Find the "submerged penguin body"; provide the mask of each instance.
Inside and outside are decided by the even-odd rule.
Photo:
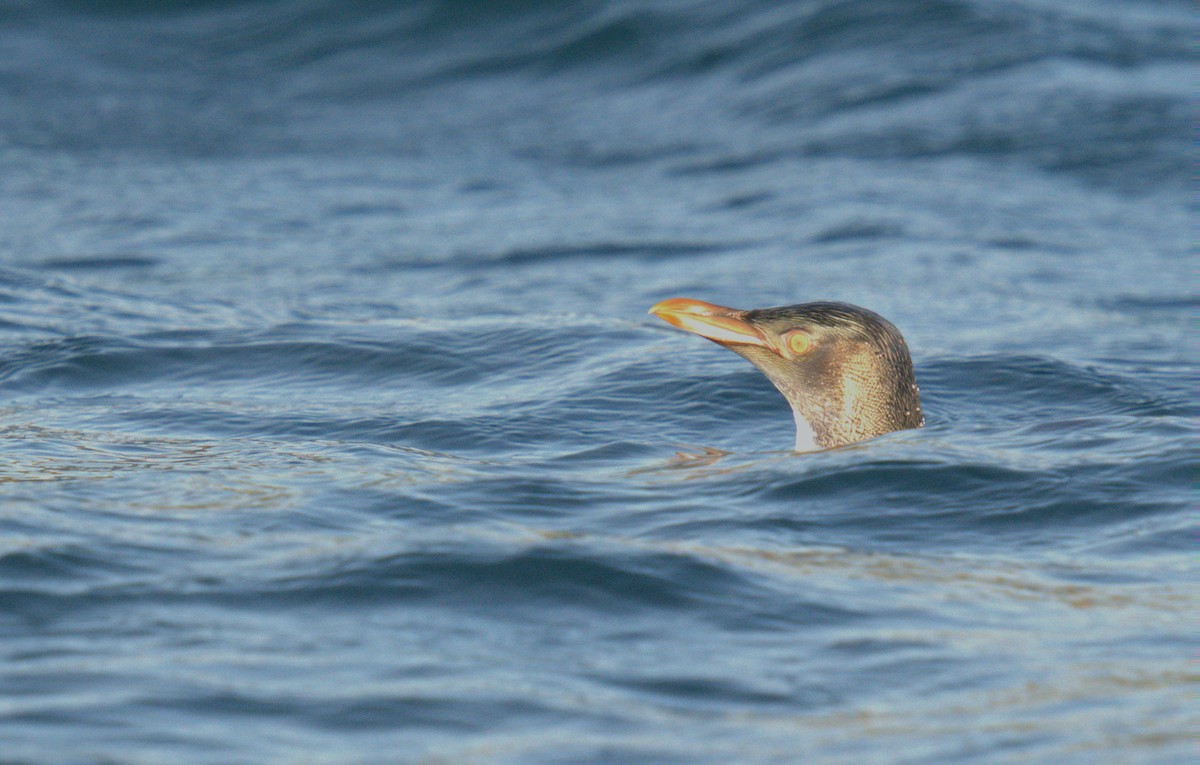
[[[743,311],[689,299],[677,298],[657,303],[649,312],[673,325],[723,345],[747,359],[765,375],[790,403],[796,423],[796,450],[803,451],[836,447],[898,430],[922,427],[924,423],[912,361],[906,344],[896,327],[875,312],[845,303],[823,302]]]

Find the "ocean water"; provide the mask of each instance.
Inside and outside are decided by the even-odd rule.
[[[524,2],[148,2],[3,0],[0,4],[0,763],[156,763],[1187,763],[1196,757],[1196,294],[1192,200],[1196,14],[1192,3],[1101,0],[720,0]],[[645,315],[650,304],[676,295],[747,308],[827,299],[863,304],[899,325],[913,352],[929,425],[840,449],[794,455],[787,404],[738,356]]]

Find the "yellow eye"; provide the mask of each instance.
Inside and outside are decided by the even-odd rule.
[[[787,348],[792,356],[799,356],[803,355],[811,350],[813,346],[812,338],[808,333],[801,331],[793,331],[787,335],[785,339]]]

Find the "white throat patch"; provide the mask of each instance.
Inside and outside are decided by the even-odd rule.
[[[794,408],[792,409],[796,427],[796,437],[794,449],[798,452],[815,451],[821,448],[816,443],[814,431],[807,419],[802,415],[798,409]]]

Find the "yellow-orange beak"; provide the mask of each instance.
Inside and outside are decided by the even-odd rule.
[[[675,326],[721,344],[747,344],[760,346],[774,350],[759,329],[742,318],[747,312],[687,298],[672,298],[658,303],[649,309],[650,313]]]

